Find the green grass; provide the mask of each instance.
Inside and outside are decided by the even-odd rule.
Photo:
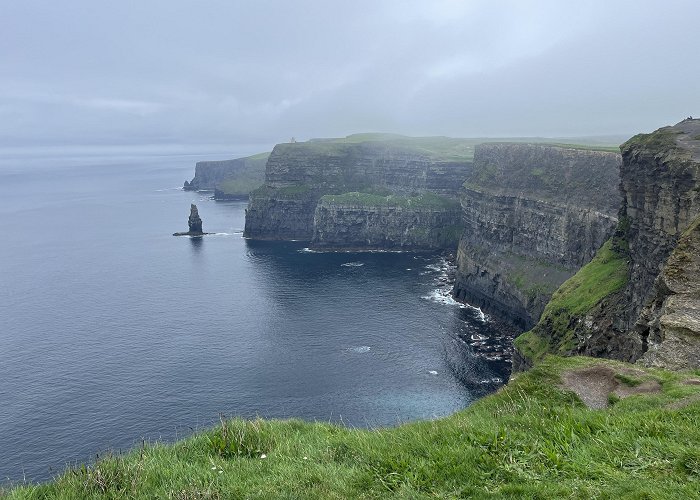
[[[600,364],[622,369],[622,363],[584,358],[549,358],[531,371],[521,375],[502,390],[445,419],[407,424],[396,428],[372,430],[353,429],[322,423],[306,423],[299,421],[233,420],[172,445],[149,444],[128,454],[103,459],[89,466],[73,468],[48,484],[22,486],[6,492],[7,498],[288,498],[321,499],[346,498],[685,498],[698,498],[700,478],[700,401],[690,402],[700,387],[681,383],[691,375],[649,370],[648,374],[661,382],[663,393],[617,399],[609,410],[588,410],[574,394],[558,388],[561,370]],[[672,407],[668,404],[685,398],[690,404]]]
[[[602,144],[592,139],[590,144],[583,143],[587,138],[573,139],[581,142],[574,144],[570,144],[546,138],[517,138],[457,138],[441,136],[423,137],[413,137],[387,133],[358,133],[342,138],[313,139],[308,142],[315,145],[324,145],[329,151],[333,151],[333,145],[371,143],[383,144],[391,147],[409,150],[436,160],[449,161],[472,161],[474,153],[474,148],[477,144],[492,142],[510,142],[547,144],[565,148],[587,150],[619,152],[619,146],[615,144]]]
[[[366,207],[393,207],[422,209],[432,209],[459,210],[460,206],[457,200],[444,197],[431,192],[427,192],[413,196],[406,196],[391,194],[386,195],[360,192],[350,192],[338,195],[324,195],[321,199],[321,203],[325,203]]]
[[[244,197],[259,187],[264,183],[266,163],[270,153],[266,152],[240,159],[243,161],[242,167],[230,173],[228,177],[219,183],[215,188],[225,197]]]
[[[652,133],[646,134],[637,134],[620,146],[623,152],[630,150],[632,148],[643,148],[654,152],[655,154],[666,153],[677,149],[676,139],[682,131],[674,130],[669,127],[665,127],[659,129]]]
[[[568,280],[554,293],[550,302],[545,309],[543,316],[556,314],[563,310],[570,315],[575,316],[583,315],[595,306],[602,299],[623,287],[626,283],[628,278],[627,259],[626,255],[616,252],[613,248],[612,240],[608,240],[601,248],[593,259]]]
[[[591,261],[565,282],[555,291],[546,307],[538,324],[534,329],[519,336],[515,341],[515,345],[522,354],[532,361],[536,361],[549,352],[565,354],[573,348],[574,328],[581,321],[583,317],[606,297],[618,291],[627,283],[628,275],[627,256],[617,239],[610,239],[604,244]]]

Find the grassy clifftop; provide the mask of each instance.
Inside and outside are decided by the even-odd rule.
[[[635,369],[633,375],[626,364],[580,357],[567,359],[550,357],[534,369],[521,375],[500,391],[447,418],[377,430],[350,429],[328,424],[293,421],[225,421],[218,427],[172,445],[152,444],[123,456],[103,459],[93,465],[68,471],[49,484],[24,486],[6,492],[8,498],[347,498],[452,498],[459,497],[498,498],[697,498],[700,475],[700,379],[697,374]],[[600,376],[611,382],[603,409],[591,410],[581,401],[587,399],[586,386],[579,381]],[[655,387],[654,391],[635,391],[634,387]]]

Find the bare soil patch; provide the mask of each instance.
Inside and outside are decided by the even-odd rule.
[[[621,399],[638,394],[661,393],[661,386],[657,380],[651,379],[644,380],[636,385],[625,384],[624,380],[640,378],[646,374],[642,370],[630,369],[615,370],[607,366],[595,366],[587,368],[567,371],[562,374],[562,388],[575,392],[578,396],[590,409],[602,409],[608,407],[611,394]]]

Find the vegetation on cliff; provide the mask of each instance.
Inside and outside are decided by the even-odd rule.
[[[624,287],[628,279],[627,255],[624,240],[618,237],[607,241],[593,259],[563,284],[552,296],[535,328],[519,336],[515,341],[516,348],[530,363],[540,360],[546,353],[568,354],[575,348],[576,330],[581,323],[585,321],[585,316],[605,298],[615,293]],[[623,219],[617,232],[624,230],[625,223]]]
[[[373,498],[424,498],[484,497],[493,498],[696,498],[700,469],[700,454],[696,445],[700,440],[700,381],[697,374],[638,369],[632,377],[626,364],[582,357],[566,359],[550,357],[534,369],[518,377],[502,390],[445,419],[405,424],[394,429],[359,430],[323,423],[306,423],[299,421],[233,420],[172,445],[147,444],[123,456],[102,458],[94,465],[75,467],[47,484],[22,486],[6,492],[9,498]],[[611,393],[605,400],[610,407],[598,410],[589,409],[566,385],[567,378],[582,372],[613,374],[623,388],[645,382],[654,384],[659,392],[619,397]]]
[[[360,192],[350,192],[338,195],[325,195],[320,199],[321,203],[329,204],[346,205],[365,207],[391,207],[413,209],[425,209],[460,210],[460,205],[458,201],[454,199],[441,196],[431,192],[426,192],[419,194],[408,196],[393,194],[386,195]]]

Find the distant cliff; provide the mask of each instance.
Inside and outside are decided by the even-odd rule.
[[[478,145],[475,150],[473,168],[465,183],[461,198],[464,232],[460,240],[457,257],[458,266],[454,293],[455,297],[492,312],[504,315],[525,328],[533,326],[539,318],[552,293],[582,265],[589,261],[615,228],[620,197],[617,187],[620,155],[613,152],[571,147],[536,144],[494,143]]]
[[[466,156],[448,157],[429,148],[432,142],[404,138],[400,141],[367,140],[334,140],[276,145],[267,163],[264,186],[251,193],[246,215],[245,236],[254,239],[298,240],[311,241],[316,247],[363,248],[406,247],[435,248],[448,239],[443,236],[458,224],[455,208],[457,193],[471,166],[471,161]],[[442,148],[445,141],[452,148],[459,145],[458,140],[439,139]],[[328,198],[353,193],[356,197]]]
[[[205,161],[197,162],[195,168],[195,177],[190,181],[185,181],[184,190],[209,191],[215,191],[215,199],[236,199],[247,198],[249,193],[262,185],[264,181],[265,167],[269,153],[263,153],[253,156],[229,160],[215,161]]]
[[[446,198],[427,192],[418,196],[376,195],[361,193],[349,193],[336,196],[326,195],[321,198],[315,210],[312,246],[318,248],[375,249],[401,249],[424,250],[456,248],[461,231],[459,203],[455,200]]]
[[[582,269],[557,291],[538,325],[515,342],[518,352],[513,369],[525,368],[548,352],[593,355],[674,368],[700,367],[700,251],[698,229],[700,225],[700,120],[687,119],[672,127],[664,127],[651,134],[639,134],[622,145],[621,189],[622,199],[619,224],[614,238],[604,246],[593,261]]]

